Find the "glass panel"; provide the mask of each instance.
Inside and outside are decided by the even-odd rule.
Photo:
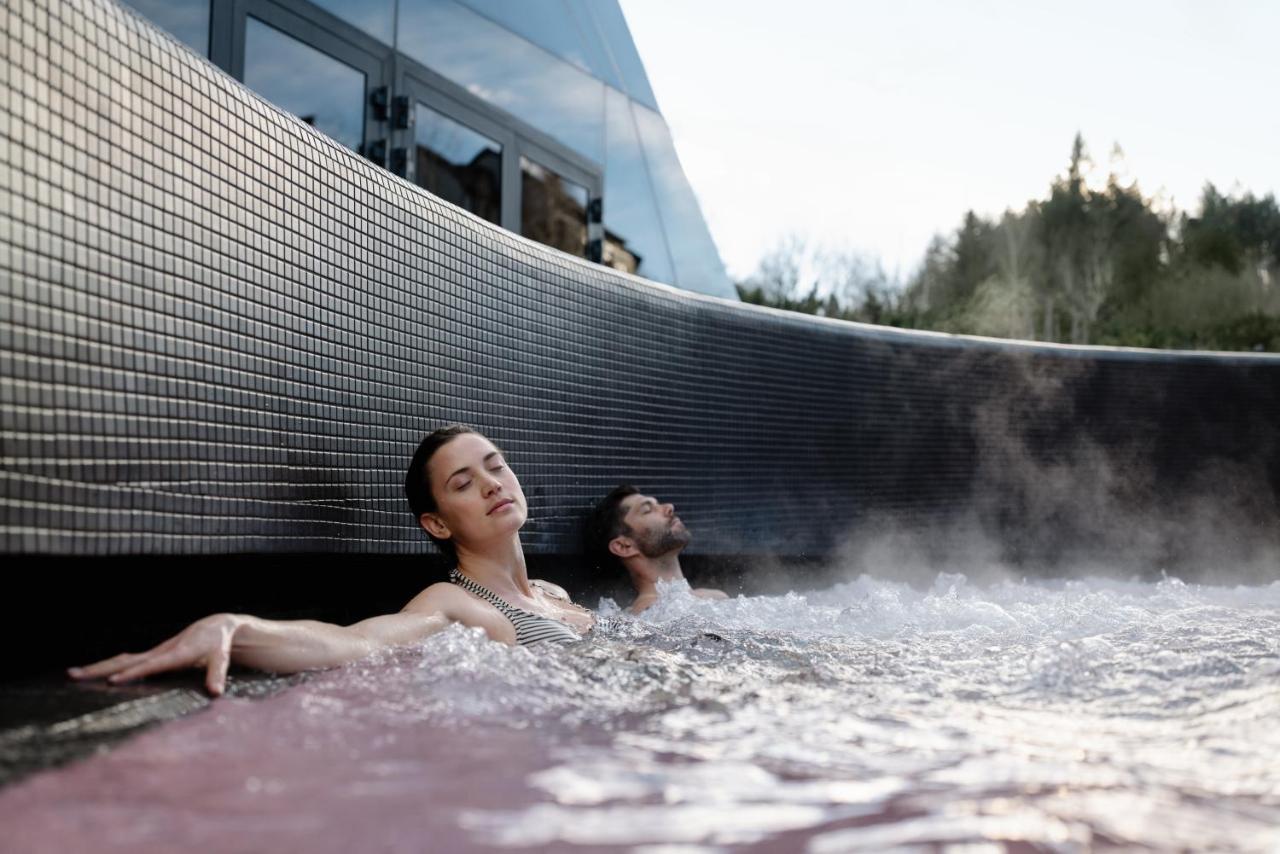
[[[606,2],[578,2],[586,21],[588,16],[594,19],[602,39],[623,79],[625,90],[636,100],[655,110],[658,106],[639,55],[621,9],[616,0],[606,0]]]
[[[210,0],[126,0],[126,4],[191,48],[202,56],[208,57],[210,35]]]
[[[310,0],[316,5],[320,7],[389,45],[394,42],[394,0]]]
[[[522,189],[521,206],[521,232],[524,236],[574,255],[585,257],[587,231],[586,212],[588,193],[586,188],[563,178],[553,171],[521,156]]]
[[[630,100],[622,93],[611,88],[606,90],[606,166],[604,178],[604,222],[606,229],[606,264],[613,266],[609,257],[610,242],[617,243],[634,257],[639,266],[628,271],[669,284],[675,283],[669,252],[653,195],[653,191],[631,112]]]
[[[620,90],[622,84],[587,12],[576,8],[577,4],[568,4],[555,0],[540,2],[525,0],[459,0],[464,4],[498,24],[566,60]]]
[[[244,83],[276,105],[292,113],[344,145],[359,151],[363,140],[365,92],[365,74],[297,40],[254,18],[248,17],[246,31]]]
[[[626,246],[625,241],[620,239],[613,233],[606,229],[604,237],[603,254],[601,262],[606,266],[628,273],[637,274],[641,259],[633,250],[635,248]]]
[[[681,167],[667,125],[660,115],[637,104],[631,104],[652,179],[656,197],[674,266],[676,282],[680,287],[734,299],[735,292],[724,268],[691,187]]]
[[[561,141],[596,162],[602,161],[603,113],[603,84],[588,74],[452,0],[401,0],[397,47],[406,54],[486,100]]]
[[[416,145],[415,179],[418,184],[436,195],[494,223],[500,223],[502,145],[420,103],[416,107],[415,141]]]

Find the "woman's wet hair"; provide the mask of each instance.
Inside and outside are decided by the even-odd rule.
[[[417,524],[422,514],[437,511],[438,505],[431,488],[428,465],[431,459],[440,448],[459,436],[468,434],[481,435],[471,427],[456,424],[437,429],[423,438],[409,464],[405,480],[405,493]],[[450,540],[438,538],[423,530],[447,558],[456,560],[456,548]]]
[[[619,485],[598,503],[587,518],[584,527],[584,552],[589,561],[598,569],[620,568],[621,564],[609,550],[609,543],[618,536],[630,534],[630,529],[623,520],[622,502],[629,496],[639,494],[641,490],[629,485]]]

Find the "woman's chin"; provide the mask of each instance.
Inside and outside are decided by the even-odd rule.
[[[493,514],[491,517],[494,528],[503,533],[509,534],[517,532],[521,529],[527,520],[527,514],[523,509],[513,505],[509,505]]]

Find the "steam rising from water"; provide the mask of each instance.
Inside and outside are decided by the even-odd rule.
[[[709,602],[675,588],[642,620],[627,618],[606,600],[598,636],[579,645],[536,652],[499,646],[457,627],[417,647],[316,677],[267,701],[222,701],[209,712],[153,731],[106,756],[31,780],[0,795],[0,821],[29,850],[162,850],[213,843],[218,847],[285,847],[304,832],[311,850],[465,850],[497,846],[528,850],[623,846],[651,853],[759,848],[832,852],[1002,842],[1064,852],[1113,845],[1273,851],[1280,838],[1280,582],[1248,588],[1090,579],[979,584],[945,573],[923,590],[866,576],[818,592]]]
[[[867,490],[862,517],[850,521],[843,567],[902,578],[900,556],[906,556],[915,581],[931,579],[939,568],[962,568],[972,579],[991,580],[1007,565],[1039,575],[1111,575],[1116,567],[1151,574],[1164,570],[1205,582],[1270,581],[1280,563],[1280,453],[1274,407],[1266,394],[1250,405],[1229,404],[1227,396],[1192,412],[1169,408],[1166,398],[1174,391],[1162,367],[1154,362],[1144,380],[1122,379],[1108,361],[1042,356],[1013,348],[995,365],[990,351],[974,350],[958,355],[939,378],[940,388],[982,388],[980,396],[936,403],[948,428],[937,434],[938,448],[901,447],[896,452],[946,460],[936,474],[942,480],[971,467],[970,492],[962,499],[949,494],[933,512],[917,506],[878,505],[875,490]],[[905,360],[894,382],[908,383],[918,367]],[[1186,380],[1212,398],[1204,378]]]

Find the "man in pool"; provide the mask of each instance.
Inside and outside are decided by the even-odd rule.
[[[638,615],[659,600],[659,582],[669,583],[685,581],[679,559],[680,553],[691,540],[691,534],[675,512],[672,503],[662,503],[632,486],[622,485],[610,492],[593,510],[586,523],[587,554],[601,566],[619,565],[627,572],[638,597],[627,610]],[[700,588],[692,590],[693,595],[708,599],[725,599],[728,595],[717,589]]]

